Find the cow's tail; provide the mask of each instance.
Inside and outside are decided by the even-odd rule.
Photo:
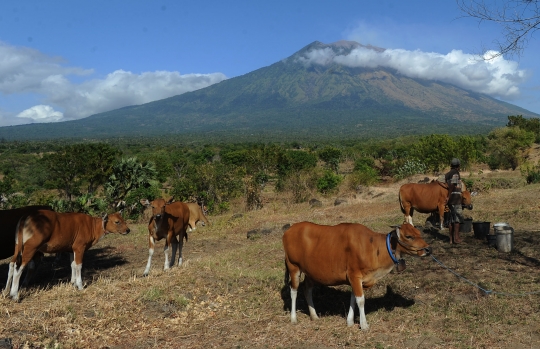
[[[286,288],[289,284],[290,276],[287,265],[286,261],[286,257],[284,260],[285,267],[284,278],[284,285]]]
[[[401,190],[400,190],[398,195],[398,199],[400,204],[400,208],[403,214],[405,214],[405,209],[404,209],[401,197]]]
[[[19,220],[16,227],[15,246],[15,248],[14,255],[17,267],[20,267],[22,263],[22,255],[24,246],[23,241],[23,237],[24,227],[25,227],[28,216],[24,216],[19,219]]]

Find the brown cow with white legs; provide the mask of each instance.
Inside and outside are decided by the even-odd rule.
[[[155,242],[165,238],[164,255],[165,255],[164,270],[174,266],[177,247],[179,249],[178,266],[181,266],[183,260],[182,253],[184,239],[187,239],[187,229],[189,226],[190,212],[189,208],[185,203],[179,202],[172,202],[172,197],[167,201],[160,198],[152,201],[145,199],[139,201],[144,205],[152,208],[152,216],[148,225],[149,233],[149,256],[143,276],[147,276],[150,270],[152,257],[154,252]],[[168,252],[169,245],[172,245],[172,255],[169,263]]]
[[[189,219],[189,225],[188,232],[192,231],[196,229],[196,225],[199,220],[204,227],[206,224],[210,225],[210,223],[204,214],[202,208],[196,203],[186,203],[186,204],[189,208],[190,212]]]
[[[404,223],[389,234],[379,234],[360,224],[343,223],[335,226],[318,225],[310,222],[303,222],[292,225],[283,235],[283,242],[286,264],[285,279],[286,285],[290,275],[291,303],[291,323],[297,323],[296,306],[297,291],[299,286],[301,273],[305,274],[306,299],[311,319],[318,319],[312,299],[312,291],[314,284],[319,284],[329,286],[348,284],[352,286],[352,290],[347,321],[347,326],[354,326],[354,309],[356,303],[360,312],[360,327],[364,330],[368,329],[364,308],[365,301],[364,290],[370,288],[379,280],[391,271],[396,264],[398,271],[405,269],[405,262],[399,258],[404,254],[419,256],[425,256],[431,254],[431,249],[421,236],[420,231],[408,223]]]
[[[17,240],[14,256],[9,266],[8,279],[6,284],[5,293],[10,289],[10,295],[13,299],[18,300],[19,281],[24,268],[32,259],[37,252],[48,253],[70,252],[72,261],[71,263],[72,273],[71,283],[79,289],[83,288],[81,273],[84,254],[90,247],[94,245],[105,235],[109,233],[128,234],[130,230],[123,219],[120,213],[105,215],[101,218],[95,218],[83,213],[60,213],[44,210],[40,210],[21,219],[18,225]]]
[[[440,217],[440,229],[442,229],[445,206],[446,206],[446,199],[448,195],[448,188],[447,184],[434,180],[430,183],[426,184],[409,183],[401,186],[399,192],[399,200],[401,209],[404,214],[406,222],[413,224],[412,219],[414,210],[423,213],[427,213],[438,212]],[[472,211],[473,207],[471,197],[471,193],[467,190],[463,183],[462,198],[462,206]]]

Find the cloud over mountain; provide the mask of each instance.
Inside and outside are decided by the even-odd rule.
[[[382,67],[394,69],[399,73],[408,77],[446,82],[473,91],[487,94],[493,97],[509,100],[520,95],[519,85],[525,81],[528,75],[527,71],[519,69],[517,62],[506,60],[501,56],[491,59],[487,59],[495,52],[489,52],[482,58],[475,55],[465,53],[460,50],[453,50],[447,54],[443,54],[431,52],[411,51],[400,49],[375,49],[371,47],[362,46],[357,44],[352,50],[343,50],[332,45],[307,51],[301,56],[297,57],[298,61],[308,65],[312,64],[325,65],[336,63],[351,67],[375,68]]]
[[[0,115],[0,126],[30,122],[48,122],[78,119],[97,113],[126,106],[146,103],[206,87],[226,79],[223,73],[202,74],[181,74],[176,71],[165,71],[143,72],[138,74],[118,69],[102,78],[91,78],[94,70],[68,66],[62,58],[49,56],[37,50],[25,47],[16,47],[0,41],[0,95],[14,95],[33,94],[39,96],[39,103],[15,115],[4,110]]]

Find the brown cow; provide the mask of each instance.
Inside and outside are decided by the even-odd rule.
[[[192,231],[196,229],[196,225],[199,220],[204,227],[206,224],[210,225],[209,221],[208,220],[204,214],[202,208],[196,203],[186,203],[186,204],[189,208],[190,212],[189,217],[189,225],[188,232]]]
[[[52,210],[52,208],[48,206],[28,206],[15,209],[5,210],[0,210],[0,259],[4,259],[13,256],[15,245],[17,224],[20,218],[36,212],[38,210]]]
[[[402,254],[425,256],[431,254],[431,249],[421,236],[420,231],[408,223],[404,223],[394,231],[386,235],[377,233],[360,224],[343,223],[335,226],[318,225],[310,222],[303,222],[292,225],[283,235],[283,242],[286,263],[285,280],[286,285],[290,274],[291,303],[291,323],[297,323],[296,307],[297,290],[299,286],[301,273],[305,274],[306,299],[312,321],[318,319],[312,299],[312,290],[314,283],[329,286],[348,284],[352,286],[349,311],[347,318],[347,325],[352,326],[354,322],[355,301],[360,311],[360,327],[364,330],[368,329],[364,308],[365,299],[364,290],[369,288],[391,271],[395,264],[399,270],[403,270],[405,266],[404,261],[398,261]]]
[[[189,226],[190,212],[189,208],[185,203],[179,202],[172,202],[172,198],[167,201],[160,198],[152,201],[145,199],[139,201],[144,205],[152,208],[152,216],[148,225],[149,233],[149,255],[147,264],[143,275],[147,276],[150,270],[152,257],[154,252],[155,241],[158,241],[166,237],[164,251],[165,256],[164,271],[174,266],[177,247],[179,250],[178,266],[182,265],[182,252],[184,239],[187,239],[187,229]],[[168,252],[169,245],[172,245],[172,255],[169,263]],[[177,240],[178,235],[179,241]]]
[[[405,216],[405,221],[413,225],[412,219],[413,211],[416,210],[421,213],[430,213],[436,211],[439,213],[440,219],[440,227],[442,230],[443,219],[446,203],[446,199],[448,195],[448,188],[447,184],[434,180],[430,183],[426,184],[420,184],[412,183],[401,185],[399,192],[399,200],[401,209]],[[462,205],[467,208],[472,210],[473,208],[471,198],[471,194],[463,184],[462,199]]]
[[[104,235],[109,233],[128,234],[130,231],[120,213],[105,215],[101,218],[95,218],[83,213],[60,213],[44,210],[38,210],[19,222],[14,256],[9,265],[8,279],[6,284],[5,293],[11,288],[10,295],[13,299],[18,300],[18,293],[20,277],[25,267],[37,252],[48,253],[70,252],[72,273],[71,282],[81,290],[83,287],[81,274],[84,252],[97,243]]]

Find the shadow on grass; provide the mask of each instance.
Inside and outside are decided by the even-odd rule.
[[[340,315],[345,318],[348,314],[351,294],[351,291],[345,291],[331,287],[321,286],[315,286],[313,292],[313,300],[316,311],[318,315]],[[386,289],[386,294],[381,297],[366,298],[365,307],[365,313],[368,314],[383,309],[390,311],[397,307],[407,308],[415,304],[414,299],[409,299],[398,294],[393,291],[392,287],[388,285]],[[304,293],[304,286],[301,282],[297,298],[297,311],[310,315]],[[283,309],[290,312],[291,300],[289,286],[284,286],[281,291],[281,296],[284,303]],[[355,316],[358,316],[359,310],[355,304]]]
[[[428,226],[424,227],[416,227],[420,230],[429,235],[433,238],[437,240],[440,240],[445,242],[449,242],[450,240],[448,235],[446,234],[442,234],[440,230],[434,227],[431,227]]]
[[[42,260],[35,272],[33,277],[27,288],[44,287],[53,284],[71,281],[71,269],[69,253],[61,253],[58,258],[54,255],[45,256]],[[93,248],[85,252],[83,263],[82,274],[83,284],[90,285],[94,275],[102,271],[126,264],[128,262],[120,255],[115,253],[115,248],[108,246],[100,248]],[[0,289],[4,289],[6,284],[9,267],[9,263],[0,265]],[[26,275],[22,275],[21,282],[22,283]]]

